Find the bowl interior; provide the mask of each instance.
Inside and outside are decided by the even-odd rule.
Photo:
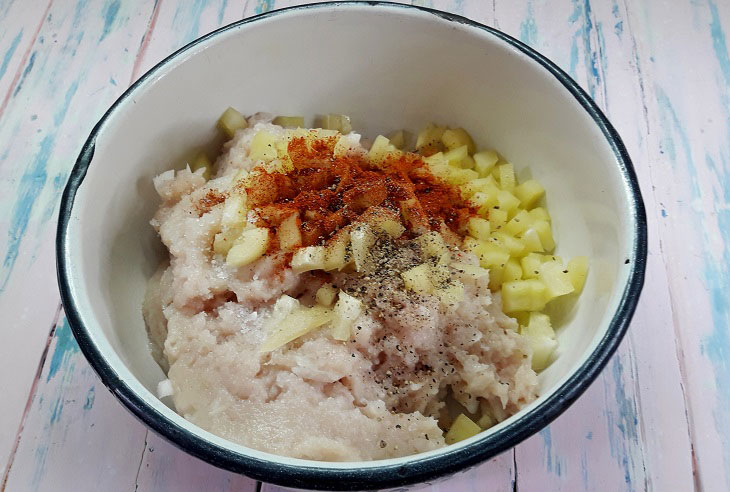
[[[532,174],[545,185],[560,256],[588,255],[592,265],[585,290],[576,306],[563,309],[558,359],[539,376],[542,396],[532,407],[554,392],[587,358],[606,333],[631,273],[624,260],[631,258],[636,221],[631,212],[630,194],[615,154],[595,120],[557,78],[531,58],[487,31],[421,11],[396,7],[358,5],[345,8],[333,6],[287,11],[228,29],[187,49],[148,76],[114,109],[100,129],[90,167],[77,193],[67,232],[70,293],[94,343],[118,375],[146,402],[173,422],[206,439],[246,453],[261,454],[218,440],[177,416],[153,395],[157,383],[165,377],[150,355],[141,309],[146,282],[165,253],[149,222],[158,205],[151,178],[170,168],[182,168],[188,155],[216,140],[215,120],[228,105],[247,113],[264,112],[312,116],[329,112],[351,114],[355,130],[369,137],[403,128],[414,132],[430,121],[468,128],[481,147],[495,148],[515,165],[521,176]]]

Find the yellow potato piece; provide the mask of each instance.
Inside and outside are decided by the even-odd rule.
[[[315,306],[311,308],[299,308],[295,309],[290,313],[279,323],[274,327],[264,343],[259,348],[259,352],[264,353],[272,351],[298,338],[331,321],[333,316],[332,310],[326,308],[322,306]]]
[[[441,138],[443,144],[450,150],[465,146],[467,149],[469,154],[473,154],[476,149],[474,141],[468,132],[462,128],[452,128],[444,131]]]
[[[474,154],[475,167],[474,168],[482,178],[489,176],[496,163],[498,162],[499,158],[498,154],[492,150],[487,150]]]
[[[253,228],[255,229],[244,230],[228,252],[226,259],[226,263],[234,267],[244,266],[251,263],[261,257],[266,252],[269,242],[269,230],[266,228]]]
[[[568,275],[573,286],[575,294],[580,294],[584,287],[588,272],[588,258],[585,256],[577,256],[570,260],[567,265]]]
[[[422,264],[400,273],[406,288],[419,294],[430,294],[433,290],[433,285],[431,281],[431,272],[428,264]]]
[[[533,179],[531,179],[515,187],[514,192],[515,196],[521,200],[523,208],[529,209],[533,207],[537,202],[545,193],[544,187],[540,183]]]
[[[281,223],[278,229],[279,246],[283,250],[291,250],[300,247],[302,244],[302,238],[299,224],[300,224],[298,213],[293,213]]]
[[[537,279],[530,279],[526,280],[519,280],[503,283],[501,291],[502,297],[503,310],[508,313],[518,311],[539,311],[544,308],[549,298],[545,284],[541,281]]]
[[[193,172],[199,169],[204,169],[203,176],[207,181],[211,178],[213,170],[213,164],[210,160],[206,154],[201,152],[193,160],[190,164],[190,167]]]
[[[322,285],[317,291],[315,295],[315,299],[317,302],[319,304],[326,307],[330,307],[334,303],[336,298],[337,298],[338,290],[333,287],[332,284],[327,283]]]
[[[244,116],[239,112],[230,106],[223,112],[218,121],[218,127],[230,138],[232,138],[237,130],[247,128],[248,124]]]
[[[482,428],[465,415],[461,413],[454,421],[445,436],[445,442],[448,444],[453,444],[460,441],[465,440],[476,435],[481,432]]]
[[[286,128],[304,128],[305,124],[304,121],[304,117],[300,116],[278,116],[273,119],[272,123]]]

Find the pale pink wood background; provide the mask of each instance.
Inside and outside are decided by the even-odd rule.
[[[730,281],[730,52],[726,33],[730,28],[730,2],[706,0],[521,0],[413,0],[417,4],[459,13],[500,29],[533,46],[564,68],[596,99],[621,133],[637,168],[650,220],[649,264],[644,295],[628,335],[615,357],[585,395],[551,426],[512,450],[469,472],[423,489],[435,491],[670,490],[730,490],[730,308],[726,302]],[[247,16],[303,2],[283,0],[138,1],[104,0],[0,0],[0,315],[0,461],[4,468],[0,490],[41,490],[217,490],[254,491],[256,482],[209,466],[170,446],[130,417],[98,381],[75,344],[62,311],[55,282],[54,255],[55,222],[60,193],[82,143],[106,107],[138,77],[168,53],[210,30]],[[279,488],[263,484],[268,492]]]

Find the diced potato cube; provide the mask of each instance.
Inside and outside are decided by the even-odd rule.
[[[325,247],[325,261],[323,267],[325,271],[340,270],[345,266],[346,262],[347,245],[349,239],[347,235],[341,232],[337,237],[330,240]]]
[[[466,169],[456,168],[452,166],[447,166],[447,167],[437,170],[443,174],[436,174],[450,184],[457,186],[478,178],[478,174],[474,171],[470,169]]]
[[[529,211],[530,218],[534,221],[542,220],[550,222],[551,220],[550,216],[548,212],[545,208],[541,207],[536,207]]]
[[[541,252],[545,250],[540,240],[539,234],[537,232],[532,226],[522,233],[522,242],[524,243],[527,252]]]
[[[300,227],[300,221],[298,213],[293,213],[281,223],[278,229],[278,235],[280,248],[283,250],[290,250],[302,246],[302,237]]]
[[[486,193],[478,192],[472,196],[469,200],[470,205],[479,209],[479,213],[484,216],[497,204],[496,195],[490,195]]]
[[[477,423],[481,429],[487,429],[495,425],[498,422],[489,413],[485,412],[479,419]]]
[[[246,195],[237,193],[229,196],[224,205],[221,221],[223,228],[238,227],[242,227],[246,224],[247,216]]]
[[[516,258],[510,258],[505,265],[503,276],[503,282],[508,282],[522,279],[522,269],[519,262]]]
[[[332,310],[326,308],[322,306],[315,306],[311,308],[303,308],[295,309],[273,328],[266,340],[259,348],[259,353],[264,353],[272,351],[302,336],[331,321],[333,315]]]
[[[236,241],[240,236],[243,230],[242,226],[238,227],[230,227],[226,228],[221,232],[215,235],[213,245],[213,249],[216,254],[226,255],[236,242]]]
[[[530,312],[522,311],[518,311],[516,312],[510,313],[510,317],[511,317],[517,320],[518,324],[522,327],[527,326],[529,323]]]
[[[428,264],[422,264],[401,273],[401,276],[407,289],[411,290],[419,294],[430,294],[433,290],[433,285],[431,281],[431,270]]]
[[[438,168],[442,168],[448,165],[448,160],[444,156],[444,152],[438,152],[422,159],[424,163],[426,163],[432,170],[434,167]]]
[[[430,266],[430,279],[431,283],[435,288],[439,288],[444,286],[449,283],[450,279],[450,270],[448,267],[448,263],[444,262],[439,262],[438,264]]]
[[[547,289],[544,283],[537,279],[530,279],[506,282],[502,284],[502,299],[503,309],[506,313],[517,311],[539,311],[543,309],[548,299]]]
[[[517,212],[520,202],[513,194],[506,190],[500,190],[497,195],[497,200],[499,208],[504,211],[508,213],[508,216],[513,216]]]
[[[478,173],[481,178],[489,176],[494,166],[498,162],[499,158],[496,152],[492,150],[487,150],[474,154],[475,165],[475,169]]]
[[[389,134],[388,138],[391,144],[398,149],[402,149],[405,145],[407,136],[405,130],[399,130]]]
[[[566,268],[571,282],[574,288],[574,292],[577,294],[581,293],[585,284],[588,272],[588,258],[585,256],[578,256],[571,259],[568,263]]]
[[[269,242],[269,232],[268,228],[254,228],[243,231],[235,243],[228,252],[226,259],[226,263],[234,267],[240,267],[251,263],[261,257],[266,252]]]
[[[446,444],[453,444],[463,440],[465,440],[480,433],[482,429],[474,422],[470,418],[463,414],[460,414],[454,421],[448,431],[444,436]]]
[[[416,148],[417,152],[423,155],[428,156],[432,155],[444,149],[441,141],[441,137],[447,128],[437,126],[432,124],[430,124],[417,134]]]
[[[540,239],[540,241],[546,252],[547,251],[553,251],[555,247],[555,243],[553,237],[550,223],[545,220],[535,220],[532,225],[532,226],[536,231]]]
[[[420,246],[423,253],[426,257],[439,257],[450,252],[442,237],[438,232],[432,231],[421,235],[416,240]]]
[[[472,156],[467,155],[466,157],[461,160],[461,167],[465,169],[474,169],[475,165],[475,162]]]
[[[532,358],[532,369],[537,372],[544,370],[551,362],[552,355],[558,345],[557,341],[547,336],[528,336],[527,339],[533,353]]]
[[[526,181],[515,187],[514,192],[515,196],[522,202],[523,207],[528,209],[532,208],[545,193],[544,187],[537,181],[533,179]]]
[[[298,249],[294,254],[291,261],[291,266],[293,270],[299,273],[319,269],[324,269],[326,261],[326,250],[324,246],[309,246]]]
[[[521,258],[521,265],[524,279],[537,278],[543,261],[544,256],[535,253],[531,253]]]
[[[497,184],[493,177],[489,176],[485,178],[477,178],[461,185],[460,189],[463,196],[468,198],[479,192],[481,192],[496,196],[499,191]]]
[[[331,114],[324,115],[321,120],[321,129],[333,130],[337,131],[343,134],[347,134],[351,132],[352,128],[350,118],[346,115],[330,113]]]
[[[549,261],[542,264],[539,271],[540,271],[538,278],[544,283],[548,295],[550,299],[571,293],[575,290],[568,272],[562,262],[554,261]]]
[[[376,214],[369,219],[368,222],[376,231],[380,231],[385,233],[392,238],[398,238],[405,232],[405,228],[400,221],[400,217],[393,213],[384,213],[380,214]]]
[[[369,254],[370,249],[375,243],[376,238],[368,225],[364,224],[360,224],[353,228],[350,235],[352,254],[356,270],[361,271],[364,267],[366,261]]]
[[[206,154],[201,152],[194,158],[190,165],[190,167],[193,172],[199,169],[204,169],[203,176],[208,181],[212,175],[213,169],[213,164],[210,160]]]
[[[514,236],[518,236],[519,235],[529,228],[533,221],[528,212],[524,210],[519,210],[516,214],[507,224],[505,228],[505,231]]]
[[[468,149],[466,145],[455,148],[444,153],[444,157],[448,162],[451,166],[460,167],[466,167],[462,165],[462,161],[469,157]],[[474,177],[478,179],[478,175]]]
[[[304,118],[301,116],[278,116],[273,119],[272,123],[286,128],[305,128]]]
[[[547,314],[536,312],[530,312],[528,323],[522,326],[521,331],[522,334],[528,336],[546,336],[555,340],[556,336],[551,324],[550,318]]]
[[[490,222],[485,219],[477,217],[471,217],[467,223],[467,230],[470,235],[475,238],[483,240],[487,240],[489,237],[491,231]]]
[[[504,266],[493,266],[489,268],[489,284],[488,284],[490,291],[495,292],[499,291],[501,289],[503,281],[504,271],[505,270]]]
[[[262,160],[266,162],[276,159],[278,155],[277,148],[278,137],[267,131],[260,131],[255,134],[251,141],[249,157],[255,161]]]
[[[448,308],[457,306],[464,298],[464,285],[460,281],[452,280],[444,286],[436,289],[432,292],[440,299],[442,305]]]
[[[356,298],[340,290],[337,302],[333,310],[333,337],[337,340],[345,341],[349,339],[351,335],[351,329],[354,322],[362,313],[362,302]]]
[[[496,267],[503,268],[509,258],[509,252],[497,245],[466,236],[464,240],[464,249],[473,253],[480,259],[480,265],[485,268]]]
[[[510,163],[505,163],[498,166],[498,170],[500,187],[504,190],[512,191],[515,187],[516,179],[515,180],[514,166]]]
[[[317,291],[315,295],[315,298],[318,304],[326,307],[330,307],[334,303],[336,298],[337,298],[338,290],[333,287],[332,284],[326,283],[321,286]]]
[[[389,154],[395,152],[399,152],[397,148],[391,144],[387,138],[379,134],[374,141],[368,153],[368,157],[371,162],[377,162],[381,161],[386,158]]]
[[[462,128],[452,128],[444,131],[441,138],[442,142],[446,147],[449,150],[455,149],[462,146],[466,146],[469,154],[473,154],[476,149],[474,142],[472,138],[467,131]]]
[[[466,263],[458,262],[452,262],[449,266],[453,269],[463,278],[468,278],[477,279],[482,277],[488,274],[488,270],[485,269],[479,266]]]
[[[509,252],[511,256],[516,257],[524,256],[527,252],[524,242],[502,231],[495,231],[490,237],[491,240]]]
[[[508,217],[508,212],[497,208],[493,208],[489,210],[489,221],[491,225],[492,230],[497,230],[501,228],[506,225]]]
[[[222,114],[218,121],[218,127],[230,138],[232,138],[237,130],[247,128],[248,124],[244,116],[239,112],[230,106]]]

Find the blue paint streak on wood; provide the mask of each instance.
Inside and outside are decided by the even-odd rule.
[[[44,383],[49,382],[59,374],[63,380],[56,384],[50,400],[44,400],[39,389],[37,404],[39,411],[44,414],[50,409],[49,422],[44,425],[43,438],[39,439],[35,451],[35,466],[32,484],[37,489],[43,477],[50,444],[52,443],[51,437],[53,427],[59,424],[66,402],[65,395],[66,388],[72,379],[75,371],[75,363],[74,356],[78,354],[79,349],[66,318],[65,317],[57,327],[54,336],[55,345],[51,359],[48,365],[48,374]],[[43,407],[47,401],[50,402],[50,408],[45,410]]]
[[[711,0],[708,4],[711,16],[711,21],[710,25],[713,48],[717,60],[720,66],[721,72],[725,78],[726,90],[730,84],[730,57],[728,51],[727,43],[717,7]]]
[[[219,7],[218,14],[218,25],[222,25],[223,23],[224,16],[227,5],[227,0],[223,0],[220,5]]]
[[[520,26],[520,40],[529,45],[534,47],[537,42],[537,27],[534,15],[533,1],[529,1],[527,5],[527,14],[525,19]]]
[[[72,334],[68,320],[64,317],[62,323],[58,326],[54,335],[56,343],[49,365],[48,373],[45,382],[49,382],[58,372],[61,367],[68,362],[73,355],[80,350]]]
[[[18,256],[20,246],[27,229],[33,209],[41,192],[46,184],[47,177],[46,166],[54,146],[56,137],[55,132],[51,132],[42,139],[38,151],[30,165],[21,178],[18,188],[18,197],[12,210],[8,232],[7,249],[0,270],[0,294],[6,287]],[[68,110],[71,100],[75,94],[78,87],[78,81],[74,81],[66,92],[63,102],[54,115],[54,122],[57,128],[63,120]]]
[[[22,87],[27,77],[33,68],[36,59],[37,53],[36,51],[33,51],[25,68],[24,69],[17,85],[13,92],[13,97],[15,97],[18,93]]]
[[[543,440],[546,459],[546,470],[559,476],[562,475],[564,464],[560,458],[554,454],[554,451],[552,447],[551,427],[547,427],[539,433]]]
[[[265,13],[273,9],[274,5],[274,0],[257,0],[256,7],[255,5],[254,12],[257,14]]]
[[[116,18],[120,8],[121,4],[120,0],[113,0],[106,3],[103,9],[104,25],[102,33],[100,37],[99,42],[103,41],[111,31],[112,26]]]
[[[61,195],[68,178],[68,174],[64,172],[55,176],[52,182],[52,195],[43,213],[41,220],[41,226],[55,216],[56,207],[59,203],[59,199]]]
[[[616,22],[615,21],[614,28],[614,33],[621,39],[623,32],[623,19],[621,18],[619,6],[616,0],[613,0],[612,9],[612,13]]]
[[[17,48],[21,39],[22,39],[23,29],[21,29],[12,41],[8,49],[3,56],[2,62],[0,65],[0,78],[1,80],[7,70],[9,63]]]
[[[85,411],[92,410],[95,399],[95,388],[96,387],[92,386],[87,393],[86,400],[84,405],[83,408]]]
[[[190,22],[188,29],[184,31],[181,40],[181,45],[189,42],[200,36],[200,20],[203,11],[207,4],[206,0],[196,0],[193,2],[180,2],[174,15],[173,24],[178,25],[186,25]]]
[[[723,249],[720,258],[714,257],[711,251],[706,250],[704,256],[705,262],[703,274],[705,284],[708,290],[712,311],[713,326],[710,335],[703,339],[701,347],[713,366],[718,401],[713,411],[715,426],[724,438],[725,443],[730,435],[730,422],[727,409],[730,408],[730,388],[727,383],[730,376],[730,306],[727,294],[730,278],[730,211],[726,207],[730,200],[730,158],[723,156],[719,167],[711,155],[706,156],[707,169],[711,171],[720,183],[720,194],[713,190],[713,203],[719,203],[726,206],[715,208],[714,212],[722,238]],[[730,475],[730,447],[726,446],[723,449],[723,460],[726,474]],[[705,237],[704,245],[709,244],[709,238]]]
[[[590,95],[595,98],[597,89],[602,86],[602,75],[599,69],[600,64],[599,57],[600,47],[602,43],[602,31],[600,31],[594,26],[592,18],[592,8],[589,0],[573,0],[573,10],[568,20],[572,24],[580,22],[580,26],[575,34],[571,44],[571,54],[569,71],[572,76],[576,76],[576,70],[578,59],[578,42],[582,42],[584,53],[583,53],[587,72],[587,88]],[[594,50],[591,45],[591,35],[595,30],[599,45],[598,49]]]
[[[635,380],[636,374],[624,375],[623,363],[619,355],[615,355],[610,364],[610,371],[613,381],[612,385],[605,383],[605,397],[608,402],[617,402],[606,409],[605,413],[610,453],[624,473],[625,484],[630,485],[632,481],[632,471],[636,468],[635,459],[643,459],[633,450],[642,449],[639,439],[637,411],[634,400],[627,396],[624,386],[624,380]],[[611,387],[614,387],[613,394],[610,393]]]

